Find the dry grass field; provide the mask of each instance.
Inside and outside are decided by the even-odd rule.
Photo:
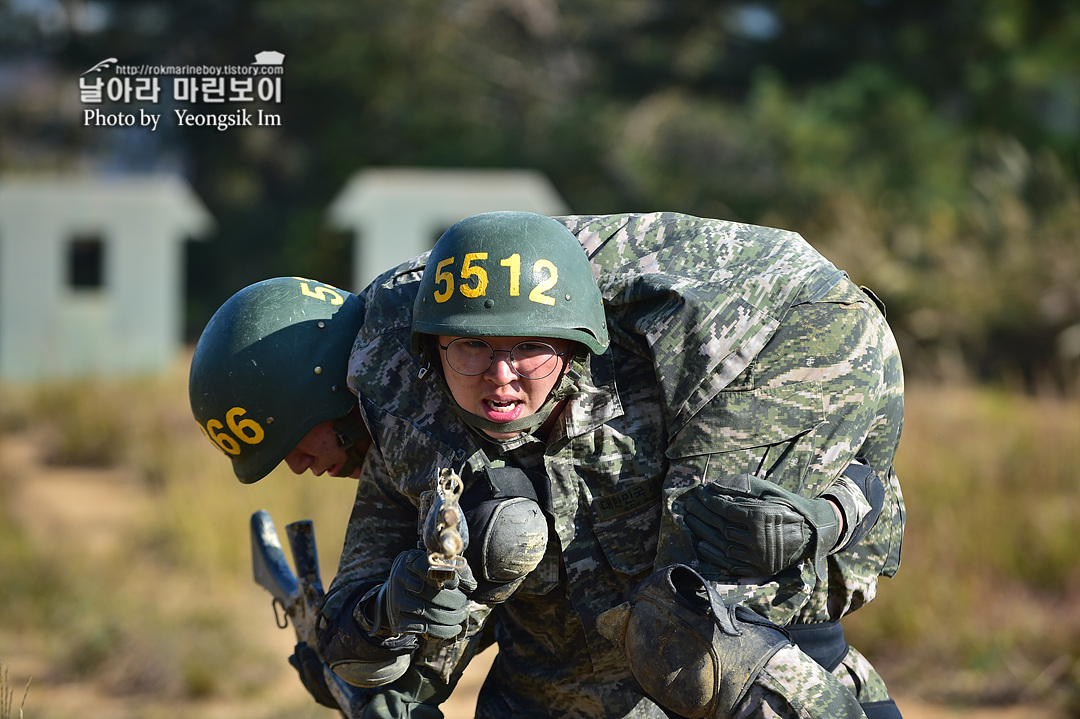
[[[23,710],[26,719],[94,718],[98,719],[334,717],[334,713],[311,702],[284,659],[292,651],[292,631],[276,628],[269,595],[251,581],[247,519],[258,508],[268,509],[279,526],[303,517],[315,520],[325,581],[333,574],[354,487],[350,480],[299,478],[280,468],[258,485],[241,486],[191,421],[186,402],[186,361],[166,377],[151,380],[73,383],[38,389],[0,387],[0,653],[9,717],[16,717],[28,677],[33,677]],[[908,418],[898,465],[910,514],[902,567],[896,579],[883,581],[877,600],[847,621],[849,638],[882,668],[907,719],[1000,719],[1080,716],[1080,476],[1075,459],[1080,442],[1080,404],[1075,400],[1025,397],[982,388],[914,386],[908,392]],[[491,653],[484,654],[446,708],[448,719],[471,716],[471,703]]]

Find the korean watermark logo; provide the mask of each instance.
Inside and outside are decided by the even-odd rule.
[[[84,106],[100,105],[107,101],[115,105],[132,106],[138,103],[149,103],[152,107],[107,112],[98,107],[86,107],[83,111],[83,127],[144,127],[156,132],[164,118],[180,127],[213,127],[220,131],[247,126],[281,126],[281,115],[261,108],[247,108],[246,104],[257,103],[280,105],[285,55],[274,50],[256,53],[254,62],[247,65],[121,65],[116,58],[106,58],[82,73],[79,79],[80,99]],[[154,112],[166,92],[174,104],[189,106],[172,109],[171,113]],[[238,109],[224,110],[227,103],[243,105]],[[205,106],[219,106],[223,111],[206,111]]]

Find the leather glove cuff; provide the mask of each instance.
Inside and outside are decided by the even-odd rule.
[[[870,509],[858,522],[852,522],[853,526],[848,529],[848,538],[839,551],[846,550],[862,541],[876,525],[884,507],[886,491],[883,481],[874,469],[863,461],[854,461],[844,471],[843,476],[855,486],[869,505]]]
[[[826,571],[825,562],[826,558],[835,550],[841,534],[841,520],[833,504],[826,498],[806,499],[800,497],[798,503],[793,508],[805,517],[813,532],[808,546],[807,557],[812,560],[819,576],[823,576]]]
[[[372,637],[354,618],[359,603],[371,585],[361,585],[352,591],[344,601],[334,601],[334,612],[328,613],[325,603],[316,628],[318,647],[318,653],[335,674],[354,686],[378,686],[391,682],[408,668],[411,653],[418,644],[417,637],[399,636],[382,638]]]

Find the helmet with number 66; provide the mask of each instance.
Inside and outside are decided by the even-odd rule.
[[[563,225],[550,217],[524,212],[492,212],[466,218],[449,228],[439,239],[429,257],[414,305],[412,325],[412,344],[416,351],[422,346],[422,335],[497,337],[523,336],[567,339],[584,344],[592,353],[603,354],[609,341],[602,299],[588,259],[576,237]]]
[[[258,282],[236,293],[217,310],[203,331],[195,349],[189,374],[189,397],[193,415],[206,436],[231,459],[234,472],[242,483],[254,483],[269,473],[316,424],[346,416],[358,402],[345,383],[348,356],[362,322],[363,304],[359,297],[329,285],[305,279],[281,277]]]

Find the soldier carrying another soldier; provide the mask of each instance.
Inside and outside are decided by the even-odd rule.
[[[899,716],[878,674],[843,638],[838,619],[873,598],[879,574],[892,574],[898,567],[904,508],[892,467],[902,416],[902,376],[894,342],[876,302],[794,233],[672,214],[547,218],[525,213],[493,213],[464,220],[446,232],[430,255],[381,276],[358,299],[359,329],[348,372],[370,440],[338,574],[328,592],[319,654],[339,674],[357,685],[398,684],[417,671],[414,654],[420,635],[457,636],[471,600],[486,604],[499,653],[478,701],[477,716]],[[424,580],[424,560],[415,552],[419,495],[435,472],[448,466],[463,475],[471,570],[457,585],[436,590]],[[352,474],[321,450],[292,453],[331,418],[309,417],[308,433],[279,439],[259,477],[288,454],[293,470]],[[371,716],[427,716],[439,693],[405,687],[392,702],[376,694]],[[240,404],[231,397],[203,410],[215,362],[202,363],[197,350],[192,372],[192,404],[200,424]],[[214,345],[213,319],[199,345]],[[675,684],[664,666],[684,668]]]

